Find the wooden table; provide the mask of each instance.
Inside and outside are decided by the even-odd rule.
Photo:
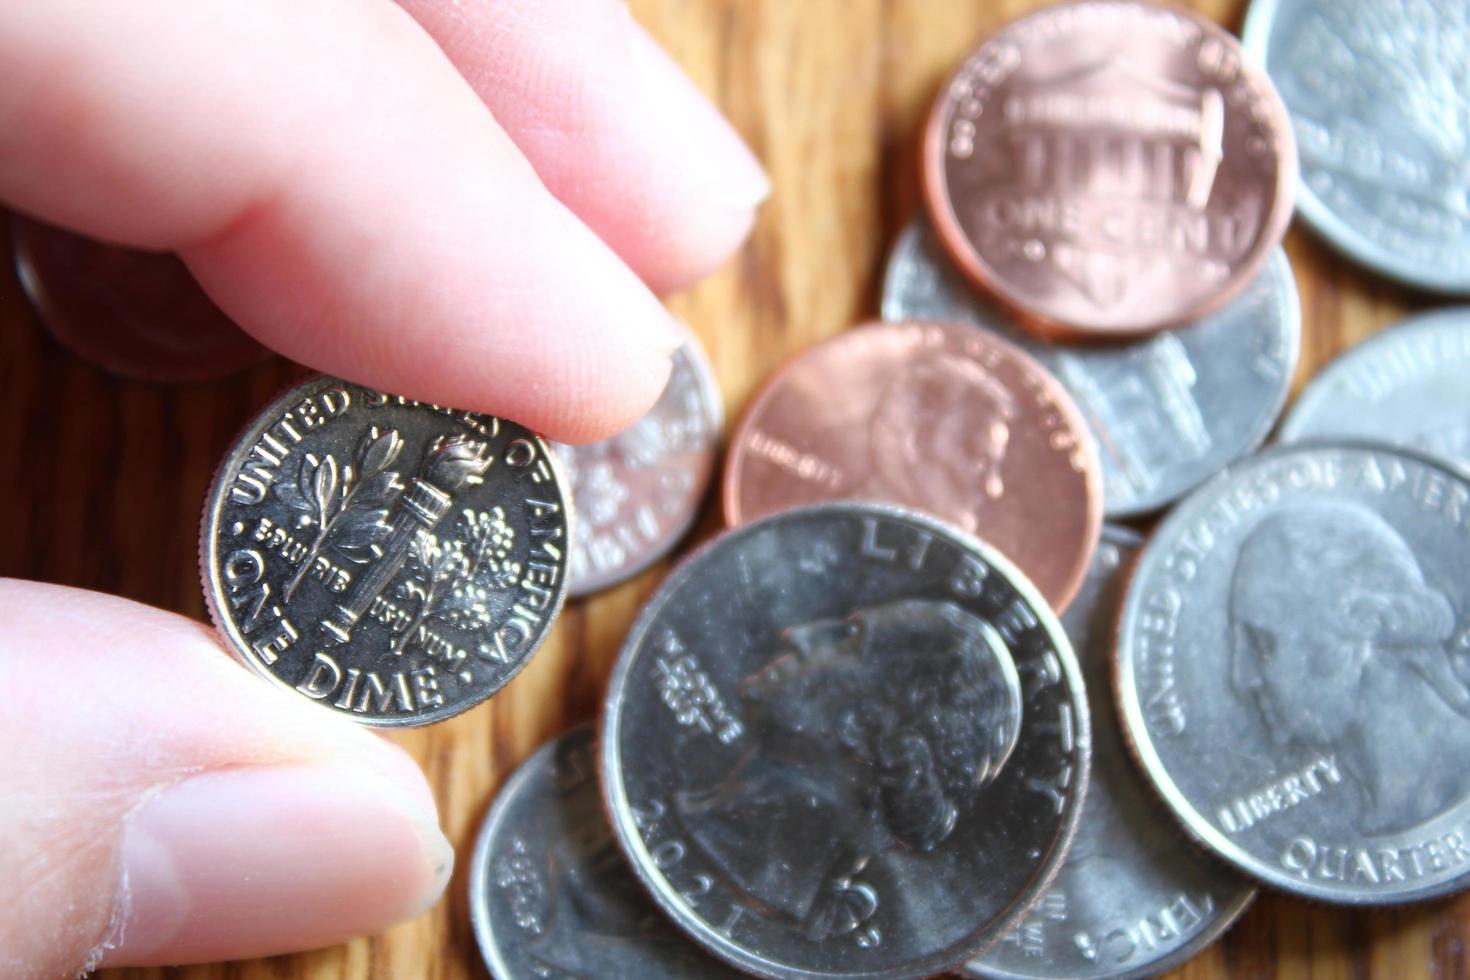
[[[633,0],[634,12],[720,104],[768,164],[776,189],[744,251],[713,279],[670,305],[699,332],[712,356],[731,416],[737,415],[759,380],[790,354],[875,314],[888,245],[918,205],[915,144],[935,89],[981,32],[1038,4],[1033,0]],[[37,326],[8,270],[0,280],[0,509],[9,515],[0,543],[0,573],[104,590],[204,618],[196,566],[198,516],[210,473],[236,431],[298,367],[275,360],[222,383],[171,389],[115,380],[63,351]],[[568,607],[549,640],[522,675],[490,703],[440,726],[395,736],[424,766],[461,863],[445,899],[427,915],[380,935],[304,955],[187,969],[128,971],[134,977],[238,978],[484,977],[469,921],[465,872],[474,835],[498,785],[535,747],[598,710],[604,683],[626,627],[667,566],[659,566],[620,588]],[[1266,894],[1223,942],[1178,972],[1179,977],[1458,977],[1466,975],[1465,934],[1470,898],[1400,910],[1348,914]],[[1295,227],[1286,240],[1305,304],[1305,333],[1299,383],[1335,353],[1426,301],[1339,259],[1306,231]],[[1244,11],[1232,0],[1194,0],[1193,6],[1233,27]],[[711,534],[718,521],[712,501],[696,536]]]

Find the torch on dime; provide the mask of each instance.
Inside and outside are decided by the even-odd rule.
[[[838,502],[797,508],[729,530],[679,565],[649,602],[627,637],[610,682],[601,734],[601,775],[614,830],[635,871],[667,915],[711,952],[748,971],[770,978],[902,978],[928,976],[965,960],[1009,929],[1046,888],[1073,834],[1086,782],[1090,729],[1082,682],[1065,634],[1037,589],[998,551],[951,526],[914,512],[868,502]]]
[[[570,504],[555,456],[539,437],[508,420],[406,400],[324,376],[289,390],[257,417],[231,449],[210,490],[202,528],[201,565],[207,605],[231,652],[274,683],[364,723],[383,726],[420,726],[448,718],[490,697],[524,665],[543,639],[565,598]]]

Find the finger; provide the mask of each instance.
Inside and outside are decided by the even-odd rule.
[[[676,63],[633,21],[621,0],[502,0],[467,5],[446,0],[400,0],[442,46],[557,197],[568,205],[658,291],[688,286],[720,265],[748,234],[756,205],[770,192],[769,180],[747,146]]]
[[[126,5],[52,0],[0,6],[0,198],[57,223],[131,246],[178,250],[213,297],[241,326],[281,352],[323,370],[415,398],[507,415],[560,439],[601,438],[640,415],[660,393],[679,333],[655,298],[605,244],[552,196],[451,64],[411,18],[386,0],[254,0],[140,0]]]
[[[0,809],[0,881],[23,886],[0,889],[0,976],[73,976],[96,965],[147,965],[258,956],[329,944],[415,916],[439,898],[454,859],[422,775],[402,750],[354,725],[272,689],[223,656],[209,631],[191,620],[97,593],[0,579],[0,685],[8,694],[0,722],[0,781],[7,801]]]

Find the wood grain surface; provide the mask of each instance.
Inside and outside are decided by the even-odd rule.
[[[725,110],[767,164],[776,187],[747,246],[718,276],[669,304],[701,335],[713,359],[730,415],[735,418],[759,381],[788,355],[875,314],[886,249],[918,205],[916,138],[938,84],[983,31],[1038,4],[1026,0],[633,0],[634,12]],[[207,481],[232,436],[299,367],[273,360],[225,382],[174,389],[116,380],[63,351],[41,330],[8,270],[0,276],[0,507],[7,516],[0,538],[0,573],[103,590],[204,618],[196,562],[197,523]],[[491,702],[443,725],[393,736],[421,762],[434,789],[448,836],[458,849],[459,867],[445,899],[427,915],[382,934],[312,953],[258,961],[165,970],[118,971],[114,976],[293,980],[297,978],[477,978],[485,975],[469,923],[465,871],[475,833],[498,785],[535,747],[598,710],[605,679],[632,616],[668,567],[664,563],[614,591],[568,606],[550,639],[523,674]],[[1388,978],[1464,976],[1470,898],[1397,910],[1347,913],[1266,894],[1224,941],[1174,974],[1181,977]],[[1304,229],[1295,226],[1286,239],[1304,303],[1305,333],[1299,383],[1336,353],[1430,299],[1393,286],[1339,258]],[[1195,0],[1194,7],[1236,29],[1244,9],[1231,0]],[[718,520],[709,501],[695,538],[710,535]]]

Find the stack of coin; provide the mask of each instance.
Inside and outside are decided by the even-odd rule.
[[[734,430],[720,493],[728,529],[676,565],[633,623],[610,681],[598,736],[582,727],[540,751],[503,787],[483,826],[471,870],[471,911],[484,957],[496,977],[921,977],[952,969],[977,977],[1138,977],[1180,965],[1228,930],[1263,885],[1323,902],[1370,904],[1420,900],[1470,885],[1470,777],[1456,761],[1470,745],[1470,467],[1470,310],[1429,312],[1347,353],[1307,389],[1266,451],[1296,368],[1303,317],[1282,241],[1304,156],[1303,213],[1350,254],[1434,289],[1466,289],[1467,145],[1419,126],[1427,100],[1462,92],[1470,27],[1462,6],[1255,0],[1248,44],[1280,78],[1286,102],[1228,32],[1194,14],[1139,0],[1072,0],[1017,19],[984,39],[939,92],[923,144],[926,213],[898,236],[885,277],[881,315],[799,354],[758,391]],[[690,526],[709,481],[723,416],[712,370],[691,333],[659,405],[627,434],[591,447],[552,447],[507,421],[412,403],[323,378],[283,396],[245,435],[221,472],[206,515],[203,566],[212,610],[235,651],[281,685],[370,724],[426,724],[488,697],[529,658],[562,601],[624,580],[669,551]],[[1348,55],[1394,65],[1351,90],[1334,73]],[[1385,107],[1413,108],[1389,127]]]

